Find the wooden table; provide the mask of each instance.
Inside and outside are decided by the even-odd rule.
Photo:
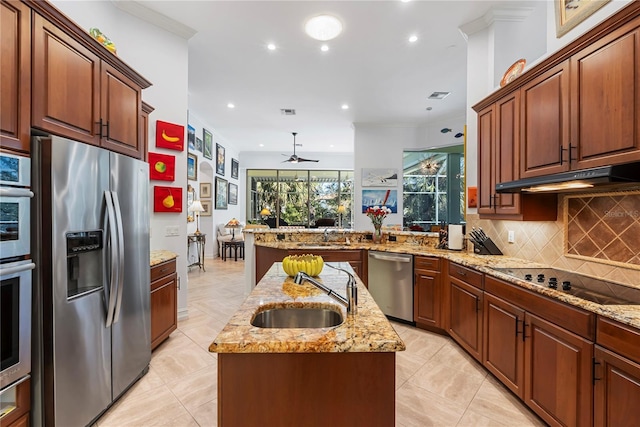
[[[227,257],[227,248],[229,251],[229,257],[231,254],[231,250],[234,249],[234,261],[238,261],[238,251],[240,251],[240,255],[241,259],[244,259],[244,240],[231,240],[222,242],[222,253],[223,261],[226,261]]]

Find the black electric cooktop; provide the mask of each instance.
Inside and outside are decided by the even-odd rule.
[[[605,280],[590,277],[568,271],[551,268],[493,268],[495,270],[539,286],[550,288],[602,305],[640,305],[640,289],[634,288]]]

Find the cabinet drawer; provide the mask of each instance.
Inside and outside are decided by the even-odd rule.
[[[636,362],[640,363],[640,331],[630,326],[622,324],[612,320],[598,316],[597,320],[596,337],[596,343],[605,347]]]
[[[176,270],[176,259],[171,259],[173,260],[166,261],[160,264],[153,266],[150,271],[150,278],[151,282],[175,272]]]
[[[414,256],[414,269],[419,269],[430,270],[440,272],[440,259],[434,257]]]
[[[595,315],[591,313],[545,296],[541,295],[518,286],[487,275],[485,278],[485,291],[501,298],[518,306],[523,309],[578,335],[591,341],[595,339]]]
[[[466,283],[474,286],[480,289],[484,288],[483,287],[483,273],[474,270],[455,263],[449,263],[449,276],[456,278]]]

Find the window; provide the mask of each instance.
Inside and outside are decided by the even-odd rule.
[[[432,225],[444,223],[464,223],[464,157],[462,153],[463,145],[458,148],[451,147],[448,152],[431,150],[404,152],[403,189],[403,226],[409,228],[421,228],[427,232]]]
[[[336,226],[351,227],[352,221],[353,189],[353,171],[319,170],[247,170],[247,181],[248,189],[247,218],[257,222],[265,222],[271,226],[293,226],[314,227],[318,219],[323,219],[322,224],[333,222]],[[263,217],[259,214],[265,208],[269,209],[270,215]],[[345,206],[345,212],[341,215],[337,212],[340,205]]]

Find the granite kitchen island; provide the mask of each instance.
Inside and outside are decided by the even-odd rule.
[[[220,426],[260,425],[321,426],[332,425],[393,426],[395,422],[395,352],[406,350],[404,344],[360,280],[356,277],[358,292],[357,315],[348,315],[344,306],[308,282],[298,285],[284,273],[280,263],[275,263],[259,283],[209,347],[209,351],[218,353],[218,422]],[[341,312],[343,322],[337,326],[322,328],[264,328],[251,325],[256,314],[274,308],[326,308]],[[348,276],[343,272],[325,267],[318,279],[325,286],[344,296]],[[350,271],[349,263],[331,263]]]

